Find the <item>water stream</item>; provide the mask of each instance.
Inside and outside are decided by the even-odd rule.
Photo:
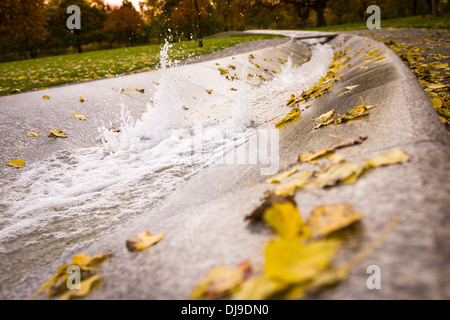
[[[32,164],[14,182],[0,182],[0,268],[1,298],[11,297],[8,293],[18,282],[25,281],[21,275],[32,264],[41,263],[47,255],[63,254],[67,248],[84,248],[90,245],[103,233],[119,229],[122,224],[130,221],[154,207],[177,187],[204,167],[213,163],[238,144],[243,143],[261,127],[271,125],[257,119],[268,119],[286,114],[289,110],[285,104],[290,95],[308,88],[324,75],[332,59],[333,49],[328,45],[314,44],[310,41],[312,54],[310,61],[295,67],[290,59],[274,79],[251,89],[245,80],[240,80],[238,92],[230,93],[233,103],[227,114],[220,122],[201,127],[201,139],[197,136],[204,116],[198,115],[198,121],[186,121],[176,108],[183,99],[171,90],[176,80],[176,67],[166,68],[171,62],[168,55],[171,46],[166,44],[161,51],[162,78],[153,98],[153,103],[148,102],[147,111],[138,119],[133,119],[122,101],[121,130],[119,134],[109,130],[109,123],[98,129],[102,136],[102,144],[96,147],[58,152],[45,161]],[[246,79],[247,67],[243,68],[241,79]]]

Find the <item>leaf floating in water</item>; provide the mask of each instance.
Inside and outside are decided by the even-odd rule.
[[[45,99],[50,99],[50,96],[48,95],[43,95],[42,98]]]
[[[220,68],[217,69],[219,70],[221,75],[227,75],[228,74],[228,70],[225,69],[220,67]]]
[[[84,102],[87,101],[87,100],[80,96],[79,98],[80,102]]]
[[[238,91],[238,89],[234,87],[233,86],[230,90],[234,91]]]
[[[120,128],[112,127],[109,129],[113,132],[120,132],[121,131]]]
[[[88,119],[84,116],[80,114],[74,114],[74,115],[70,117],[72,118],[82,120],[86,120]]]
[[[136,88],[135,90],[143,94],[145,93],[145,89],[140,88]]]
[[[211,94],[213,91],[214,90],[204,90],[209,94]]]
[[[66,134],[62,132],[64,131],[60,130],[57,130],[49,129],[51,133],[49,135],[50,138],[66,138],[69,136]]]
[[[132,252],[134,252],[139,251],[159,242],[163,237],[163,232],[158,233],[157,235],[152,235],[150,232],[146,231],[141,233],[140,233],[129,239],[126,242],[127,249]]]
[[[127,95],[131,97],[131,93],[124,89],[121,89],[120,93],[123,94]]]
[[[40,132],[28,130],[26,133],[27,136],[32,137],[37,137],[41,136],[41,133]]]
[[[187,111],[188,109],[189,111],[189,108],[185,106],[183,106],[183,109]]]
[[[317,207],[311,212],[306,221],[307,224],[315,235],[324,236],[348,226],[360,220],[363,216],[352,206],[345,203],[340,204],[322,205]]]
[[[152,81],[154,84],[159,85],[161,84],[157,81]]]
[[[8,162],[6,162],[6,165],[17,168],[19,168],[25,165],[25,160],[23,159],[14,159]]]
[[[202,280],[195,286],[190,295],[190,299],[200,300],[201,299],[214,299],[221,298],[228,295],[246,279],[251,271],[250,263],[249,261],[245,261],[237,267],[232,267],[216,266],[208,272]]]

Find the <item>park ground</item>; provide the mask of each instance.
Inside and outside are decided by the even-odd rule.
[[[382,20],[380,29],[369,30],[365,23],[357,23],[308,29],[308,30],[342,32],[368,37],[384,43],[400,56],[416,76],[432,102],[440,118],[450,134],[450,99],[448,94],[450,86],[449,68],[450,56],[450,22],[449,15],[435,18],[418,16],[386,20]],[[7,95],[30,90],[45,89],[50,86],[96,79],[153,70],[157,65],[159,60],[160,45],[151,45],[99,51],[10,62],[0,63],[0,95]],[[272,39],[278,37],[273,35],[249,35],[204,39],[204,48],[199,48],[196,41],[182,42],[174,44],[171,59],[176,60],[184,60],[202,55],[211,54],[244,43]],[[246,47],[251,50],[255,45]]]

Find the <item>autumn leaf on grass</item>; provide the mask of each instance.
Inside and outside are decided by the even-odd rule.
[[[80,282],[80,288],[78,289],[72,289],[67,291],[58,298],[58,300],[69,300],[71,299],[85,297],[100,281],[99,274],[95,274],[87,279]]]
[[[309,153],[300,155],[298,159],[298,162],[313,162],[317,159],[323,156],[331,153],[338,149],[347,147],[362,143],[363,141],[367,139],[367,136],[360,136],[355,138],[345,139],[340,143],[329,148],[323,148],[318,150],[313,153]]]
[[[126,246],[129,251],[134,252],[139,251],[159,242],[163,237],[164,236],[163,232],[157,233],[159,234],[153,235],[147,231],[140,233],[131,238],[126,241]]]
[[[270,178],[265,180],[266,183],[270,184],[274,184],[278,183],[287,178],[298,172],[298,170],[299,169],[295,168],[294,169],[286,171],[285,171]]]
[[[299,284],[311,280],[329,266],[336,251],[338,246],[336,241],[328,240],[323,240],[312,242],[306,244],[296,239],[279,239],[270,241],[265,248],[265,254],[264,273],[269,279],[283,282],[289,284]]]
[[[70,117],[72,118],[81,120],[85,120],[87,119],[84,115],[78,114],[74,114],[74,115]]]
[[[50,138],[66,138],[69,136],[66,134],[62,132],[64,131],[60,130],[57,130],[49,129],[51,133],[49,135]]]
[[[6,162],[6,165],[17,168],[19,168],[25,165],[25,160],[23,159],[14,159],[8,162]]]
[[[377,167],[394,164],[408,162],[410,158],[408,154],[404,151],[400,149],[395,149],[386,153],[371,159],[364,159],[370,166],[375,168]]]
[[[311,212],[306,221],[306,223],[315,235],[321,236],[325,236],[335,231],[348,226],[360,220],[363,216],[351,205],[344,203],[339,204],[323,205],[317,207]]]
[[[26,133],[27,136],[32,137],[37,137],[41,136],[41,133],[40,132],[28,130]]]
[[[300,119],[301,110],[298,108],[293,108],[285,117],[277,122],[276,121],[275,127],[278,128],[286,124],[287,123]]]
[[[190,299],[200,300],[201,299],[217,299],[228,295],[246,279],[251,271],[250,262],[246,260],[237,267],[216,266],[208,272],[202,280],[195,286],[190,295]]]

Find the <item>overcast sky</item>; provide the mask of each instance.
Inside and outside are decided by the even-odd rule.
[[[114,5],[120,5],[122,4],[122,0],[105,0],[106,3]],[[141,0],[131,0],[131,1],[136,9],[137,10],[139,10],[139,1],[143,1]]]

